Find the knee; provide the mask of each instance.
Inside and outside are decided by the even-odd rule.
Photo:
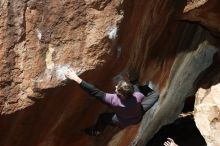
[[[107,119],[107,117],[106,113],[101,113],[99,116],[99,118],[103,120],[103,119]]]
[[[109,119],[109,115],[107,113],[103,113],[99,115],[99,120],[103,122],[104,123],[108,123],[110,118]]]

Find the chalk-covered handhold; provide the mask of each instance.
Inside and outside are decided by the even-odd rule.
[[[117,35],[118,29],[115,25],[113,28],[112,26],[109,30],[108,35],[109,39],[113,40],[117,38]]]

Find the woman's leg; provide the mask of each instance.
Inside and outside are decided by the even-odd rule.
[[[97,121],[95,125],[95,129],[100,130],[98,131],[103,132],[104,130],[107,126],[108,125],[114,125],[113,116],[114,118],[115,113],[103,113],[101,114],[100,114]]]
[[[95,125],[93,127],[85,129],[85,131],[88,135],[95,136],[101,135],[104,130],[107,126],[108,125],[116,125],[118,121],[117,122],[117,118],[115,114],[115,113],[104,113],[100,114]]]

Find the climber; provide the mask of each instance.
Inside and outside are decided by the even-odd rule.
[[[70,69],[65,73],[65,76],[71,80],[72,80],[79,84],[81,88],[88,92],[90,95],[94,96],[103,101],[111,106],[114,112],[110,113],[104,113],[100,114],[96,123],[93,127],[85,129],[86,133],[92,136],[96,136],[101,135],[107,125],[116,125],[122,128],[124,128],[132,124],[135,124],[141,121],[143,114],[142,109],[141,102],[144,98],[143,94],[139,92],[134,92],[134,90],[133,85],[128,82],[124,81],[119,81],[116,87],[115,88],[115,93],[111,94],[110,93],[106,93],[98,89],[94,86],[81,79],[75,72],[74,70]]]

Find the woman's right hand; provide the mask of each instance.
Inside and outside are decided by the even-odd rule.
[[[70,79],[75,81],[80,84],[82,81],[82,79],[78,77],[78,76],[74,70],[73,69],[69,69],[69,71],[68,69],[66,73],[65,71],[65,76]]]

